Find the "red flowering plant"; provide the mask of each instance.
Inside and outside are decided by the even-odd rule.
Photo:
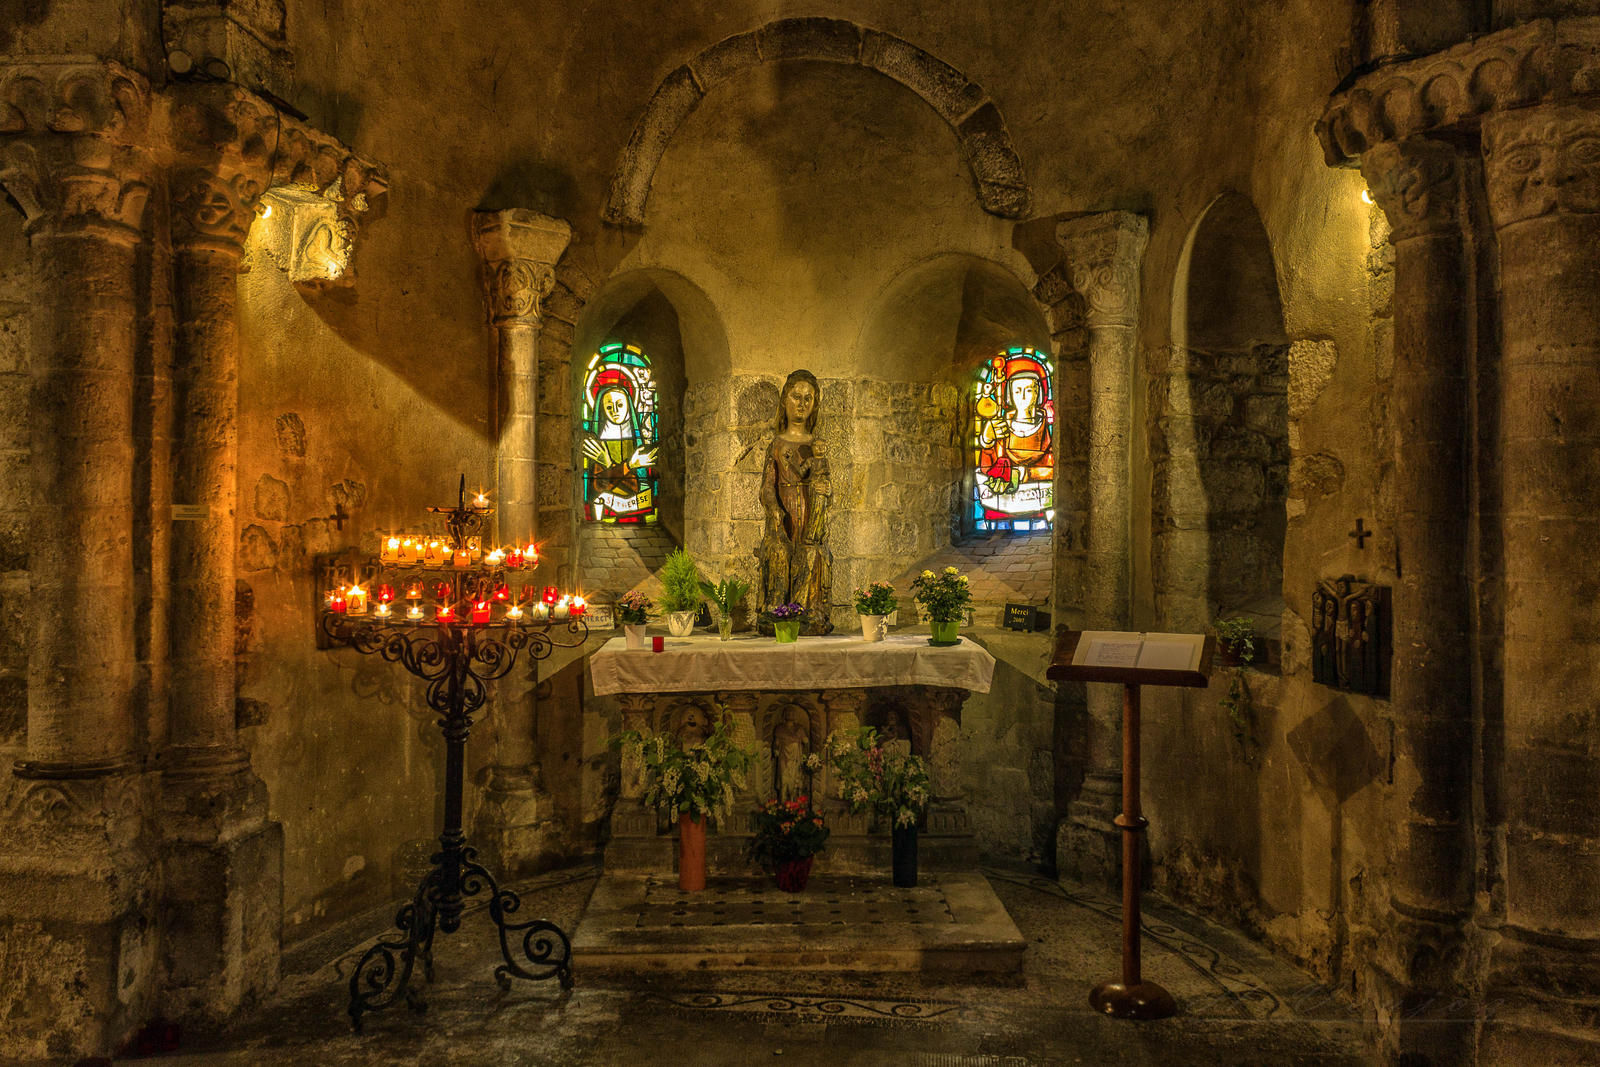
[[[776,867],[785,861],[802,860],[815,855],[823,849],[830,832],[821,814],[812,808],[809,794],[787,801],[770,799],[757,811],[755,833],[749,849],[753,861],[768,867]]]

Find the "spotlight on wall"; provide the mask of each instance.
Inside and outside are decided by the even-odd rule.
[[[1369,189],[1363,188],[1361,192],[1361,198],[1363,203],[1369,205],[1373,205],[1375,202],[1373,197]]]

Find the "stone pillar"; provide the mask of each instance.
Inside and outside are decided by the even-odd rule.
[[[0,827],[0,942],[6,946],[0,981],[0,1059],[108,1054],[155,1012],[160,929],[151,921],[159,869],[148,844],[150,783],[142,768],[147,746],[136,716],[134,536],[134,375],[140,316],[136,267],[147,241],[143,228],[151,168],[141,152],[152,100],[144,79],[113,64],[66,62],[0,67],[0,87],[13,80],[31,82],[32,91],[16,96],[0,141],[0,184],[23,206],[37,277],[31,399],[30,595],[20,614],[28,621],[27,758],[17,763]]]
[[[523,209],[476,213],[473,222],[473,240],[482,262],[497,356],[497,526],[500,540],[537,537],[536,458],[536,423],[538,396],[538,344],[542,299],[553,290],[555,265],[569,243],[572,231],[566,222]],[[477,818],[476,837],[506,875],[530,866],[545,849],[553,807],[540,782],[535,749],[536,695],[531,685],[521,691],[509,680],[501,689],[498,743]]]
[[[1086,629],[1121,630],[1130,624],[1131,568],[1131,481],[1132,376],[1136,352],[1142,256],[1148,240],[1148,223],[1143,217],[1127,212],[1109,212],[1060,223],[1056,234],[1072,284],[1084,300],[1090,378],[1088,512],[1084,600]],[[1116,881],[1120,868],[1120,832],[1110,822],[1120,808],[1121,784],[1120,720],[1123,709],[1118,687],[1093,684],[1088,687],[1088,767],[1081,794],[1058,830],[1058,868],[1078,876]]]
[[[538,339],[542,313],[541,302],[555,287],[554,267],[571,239],[568,223],[521,208],[475,214],[473,224],[474,244],[482,260],[497,361],[497,518],[501,540],[537,534],[536,468],[536,428],[538,389]]]
[[[167,837],[166,950],[168,1013],[216,1019],[276,987],[281,924],[282,836],[280,824],[267,821],[266,793],[236,735],[234,658],[238,360],[237,277],[242,245],[270,173],[268,136],[277,116],[268,106],[230,86],[187,86],[171,105],[178,158],[170,177],[175,303],[173,504],[191,510],[172,530],[171,719],[163,792],[163,828]]]
[[[1479,1052],[1485,1062],[1591,1062],[1600,1056],[1600,1039],[1579,1020],[1600,1002],[1600,808],[1594,793],[1600,778],[1600,597],[1596,596],[1594,561],[1600,553],[1600,155],[1600,106],[1551,104],[1489,116],[1483,126],[1489,203],[1500,249],[1501,321],[1501,446],[1505,582],[1504,637],[1503,801],[1505,810],[1504,921],[1491,960],[1486,1003],[1490,1005]]]
[[[1475,297],[1463,246],[1462,165],[1457,148],[1422,136],[1376,146],[1362,156],[1362,171],[1374,198],[1389,220],[1395,253],[1394,362],[1389,411],[1393,434],[1393,487],[1398,578],[1393,593],[1393,648],[1391,698],[1395,727],[1395,798],[1398,803],[1391,895],[1397,929],[1377,961],[1396,986],[1396,1015],[1412,1021],[1427,1013],[1427,1005],[1443,1005],[1439,992],[1460,987],[1462,928],[1473,904],[1471,804],[1473,690],[1471,622],[1468,589],[1469,475],[1468,375],[1473,351],[1471,324]],[[1440,1049],[1448,1035],[1432,1024],[1416,1039]],[[1462,1055],[1469,1035],[1464,1028],[1452,1037]],[[1402,1026],[1401,1049],[1413,1042]]]

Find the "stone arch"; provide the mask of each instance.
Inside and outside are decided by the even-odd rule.
[[[1210,202],[1188,237],[1180,257],[1172,300],[1172,338],[1159,431],[1164,440],[1156,476],[1158,598],[1167,626],[1202,629],[1219,616],[1237,613],[1254,615],[1258,631],[1276,635],[1282,606],[1282,555],[1287,522],[1288,440],[1287,371],[1288,346],[1274,258],[1264,224],[1249,197],[1229,190]]]
[[[758,65],[784,60],[808,60],[860,66],[879,72],[913,91],[941,116],[958,139],[984,211],[1003,218],[1025,217],[1030,197],[1020,160],[996,103],[960,71],[897,36],[838,19],[809,17],[781,19],[714,44],[666,76],[655,90],[618,161],[602,218],[612,225],[642,227],[653,174],[676,130],[714,86]]]

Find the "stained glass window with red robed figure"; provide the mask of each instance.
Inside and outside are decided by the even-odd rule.
[[[648,523],[656,521],[658,433],[657,393],[648,358],[637,346],[618,343],[603,344],[588,363],[583,387],[580,453],[586,520],[622,523]]]
[[[973,528],[978,532],[1007,531],[1024,532],[1050,530],[1053,520],[1053,441],[1055,413],[1048,359],[1031,347],[1011,347],[981,365],[974,381],[972,445],[974,460]]]

